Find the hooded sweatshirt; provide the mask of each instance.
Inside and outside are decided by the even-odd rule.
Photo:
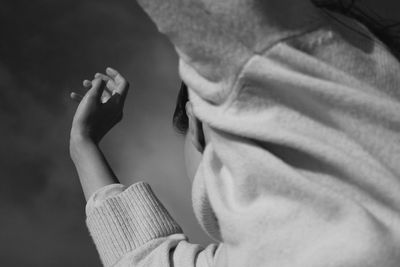
[[[400,63],[384,45],[360,23],[340,15],[317,9],[307,1],[297,0],[139,0],[141,5],[158,27],[173,43],[180,58],[179,65],[180,76],[187,85],[195,116],[209,127],[209,138],[193,184],[193,207],[200,225],[217,242],[205,248],[191,243],[146,183],[139,182],[120,193],[104,198],[88,210],[87,224],[105,266],[180,266],[257,267],[400,267]]]

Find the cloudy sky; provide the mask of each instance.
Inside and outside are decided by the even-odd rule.
[[[192,241],[205,244],[209,241],[199,228],[192,213],[190,195],[191,185],[184,172],[181,137],[174,133],[171,126],[171,119],[179,83],[176,54],[166,39],[157,32],[154,26],[133,0],[107,1],[102,0],[2,0],[0,6],[0,135],[0,169],[1,173],[0,198],[0,266],[101,266],[86,228],[84,211],[85,203],[78,179],[68,154],[68,142],[70,125],[76,106],[69,98],[69,92],[82,90],[81,81],[110,66],[121,71],[131,82],[132,88],[127,100],[124,120],[106,138],[102,144],[104,150],[121,181],[128,184],[141,180],[148,181],[168,209],[182,226]],[[371,7],[385,17],[396,18],[400,5],[397,0],[371,1]]]

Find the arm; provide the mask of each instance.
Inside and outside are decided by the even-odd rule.
[[[80,102],[73,121],[70,143],[70,153],[78,173],[86,199],[89,199],[87,210],[87,224],[104,266],[142,266],[142,264],[149,266],[199,267],[211,265],[217,248],[215,244],[204,248],[199,245],[189,243],[182,230],[155,195],[147,183],[139,182],[120,192],[108,197],[99,198],[96,205],[91,204],[91,197],[99,193],[108,185],[119,182],[98,145],[104,135],[121,119],[123,104],[128,88],[128,84],[122,76],[114,70],[107,68],[107,75],[97,74],[95,79],[91,82],[85,80],[84,85],[90,88],[84,97],[72,92],[71,98]]]
[[[102,75],[97,75],[93,82],[85,81],[84,85],[90,88],[84,97],[80,96],[76,93],[72,93],[71,97],[80,102],[73,121],[70,140],[70,153],[77,170],[86,200],[95,192],[101,188],[109,184],[118,183],[118,180],[109,165],[98,145],[102,137],[117,123],[121,120],[124,101],[129,86],[125,79],[120,76],[115,70],[107,69],[107,73],[111,76]]]
[[[71,137],[71,156],[77,171],[86,200],[88,200],[93,193],[110,184],[118,183],[118,180],[110,167],[98,145],[80,136]]]

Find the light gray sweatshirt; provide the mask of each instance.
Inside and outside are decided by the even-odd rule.
[[[180,57],[180,75],[189,88],[189,94],[195,116],[210,126],[211,134],[193,184],[193,207],[200,224],[217,242],[205,248],[188,242],[178,225],[168,213],[146,183],[136,183],[121,193],[105,198],[88,210],[87,224],[105,266],[163,266],[186,267],[190,266],[269,267],[400,267],[400,63],[365,27],[350,19],[318,10],[303,0],[141,0],[140,3],[159,28],[173,43]]]

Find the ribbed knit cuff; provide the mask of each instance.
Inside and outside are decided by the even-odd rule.
[[[181,229],[155,195],[152,190],[149,184],[143,182],[139,182],[132,185],[123,192],[116,196],[108,198],[99,206],[93,209],[87,216],[86,222],[92,237],[96,245],[102,261],[105,266],[112,266],[125,254],[135,249],[153,239],[166,236],[177,233],[182,233]]]

